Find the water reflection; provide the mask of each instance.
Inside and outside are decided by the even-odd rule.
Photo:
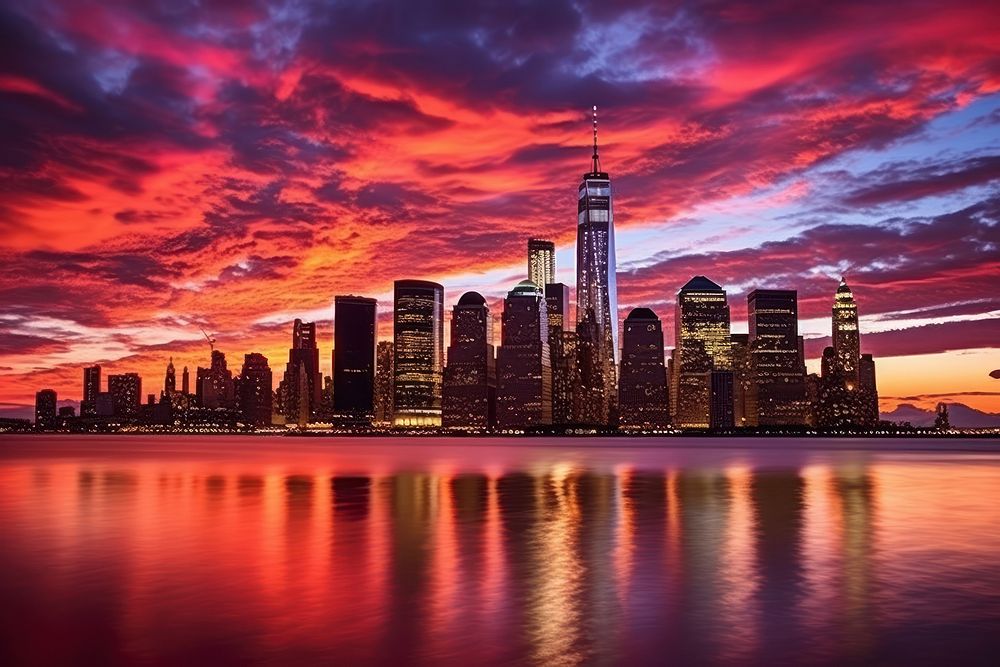
[[[397,470],[387,465],[347,466],[333,457],[306,465],[283,464],[281,455],[242,461],[235,453],[231,460],[9,460],[0,465],[0,581],[6,602],[0,624],[0,662],[9,665],[40,656],[42,662],[180,662],[206,658],[280,662],[335,659],[347,663],[524,663],[552,665],[591,663],[905,662],[935,660],[982,662],[997,647],[1000,624],[1000,514],[994,501],[1000,470],[996,458],[951,461],[835,459],[820,456],[789,466],[762,465],[752,457],[708,466],[623,454],[595,465],[569,457],[481,466],[476,457]],[[39,646],[36,637],[60,636],[58,646]]]

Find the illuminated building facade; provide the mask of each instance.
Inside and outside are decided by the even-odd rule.
[[[858,309],[852,292],[843,277],[835,293],[834,303],[832,311],[832,341],[840,372],[845,382],[852,388],[858,385],[858,367],[860,356],[860,339],[858,313]]]
[[[606,417],[611,410],[610,399],[607,389],[601,330],[592,311],[588,311],[577,324],[575,340],[575,367],[573,398],[573,421],[576,425],[600,428],[608,425]]]
[[[101,391],[101,366],[95,365],[84,368],[83,377],[83,390],[80,411],[81,416],[97,416],[97,398]]]
[[[56,428],[58,424],[57,407],[57,394],[55,390],[51,389],[44,389],[37,392],[35,398],[35,402],[34,421],[36,430],[45,431],[52,430]]]
[[[272,387],[273,377],[267,358],[259,353],[250,353],[245,355],[244,361],[240,374],[235,383],[237,388],[237,408],[245,423],[258,427],[270,426],[272,422],[273,404],[273,394]]]
[[[879,422],[878,396],[875,378],[875,363],[871,354],[860,354],[860,335],[858,323],[858,308],[852,291],[843,278],[835,292],[832,320],[833,345],[824,349],[819,395],[814,410],[817,425],[821,427],[873,427]]]
[[[669,421],[669,400],[664,355],[663,335],[661,322],[652,310],[645,308],[634,308],[623,323],[622,356],[619,378],[619,394],[620,428],[627,430],[646,430],[667,428]]]
[[[574,398],[577,386],[577,335],[570,319],[570,301],[569,288],[565,283],[549,283],[544,286],[546,306],[548,317],[548,333],[549,351],[552,370],[552,424],[568,425],[574,422]]]
[[[758,289],[750,292],[747,298],[749,327],[749,350],[752,381],[750,395],[749,426],[772,426],[805,425],[808,410],[805,385],[805,375],[801,358],[798,332],[797,293],[793,290]]]
[[[466,292],[459,300],[452,313],[450,342],[444,374],[442,423],[444,427],[452,429],[486,430],[494,426],[496,418],[496,371],[493,345],[489,341],[491,322],[489,309],[484,298],[476,292]]]
[[[394,283],[394,392],[393,425],[400,427],[440,427],[442,418],[442,383],[444,350],[443,309],[444,289],[439,283],[417,280],[399,280]]]
[[[555,244],[551,241],[536,239],[528,239],[528,280],[543,288],[549,284],[555,282]]]
[[[730,312],[725,291],[720,286],[703,276],[695,276],[678,292],[675,309],[675,346],[672,359],[670,397],[673,426],[681,428],[709,428],[711,420],[712,370],[728,371],[732,369],[732,348],[730,328]]]
[[[108,376],[108,388],[114,416],[125,420],[135,419],[138,415],[141,402],[141,377],[136,373],[127,373]]]
[[[597,417],[598,424],[608,425],[614,421],[617,411],[617,384],[616,379],[618,347],[616,270],[612,191],[609,174],[601,170],[598,151],[596,109],[595,105],[593,125],[594,139],[591,171],[585,173],[578,189],[578,215],[576,259],[577,267],[577,322],[583,322],[591,312],[597,329],[594,341],[601,375],[601,404],[606,406],[605,413]]]
[[[391,425],[393,412],[394,362],[393,341],[379,341],[376,346],[376,368],[374,398],[374,421],[376,425],[383,426]]]
[[[375,360],[377,303],[375,299],[355,296],[335,296],[333,376],[332,397],[334,419],[365,423],[372,422],[374,408]]]
[[[722,370],[716,369],[711,372],[709,381],[710,387],[710,397],[709,424],[711,429],[726,429],[731,428],[735,425],[734,414],[734,372],[730,370]]]
[[[502,340],[497,359],[497,423],[500,428],[516,429],[552,424],[552,384],[547,325],[548,319],[546,302],[540,287],[526,279],[509,292],[505,300],[502,318]]]

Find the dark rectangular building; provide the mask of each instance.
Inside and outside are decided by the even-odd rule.
[[[333,409],[335,418],[371,423],[374,411],[375,361],[377,304],[376,299],[356,296],[336,296],[334,310]]]

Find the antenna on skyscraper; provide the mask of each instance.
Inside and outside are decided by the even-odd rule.
[[[592,108],[593,112],[593,154],[592,158],[593,164],[592,172],[596,173],[600,171],[599,166],[598,143],[597,112],[597,107],[595,104]]]
[[[199,328],[208,342],[209,342],[211,351],[214,352],[214,343],[217,341],[210,335],[201,327]]]

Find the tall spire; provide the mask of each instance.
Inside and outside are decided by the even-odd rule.
[[[600,170],[598,148],[597,108],[595,104],[593,107],[593,145],[592,168],[592,173],[598,173]]]

